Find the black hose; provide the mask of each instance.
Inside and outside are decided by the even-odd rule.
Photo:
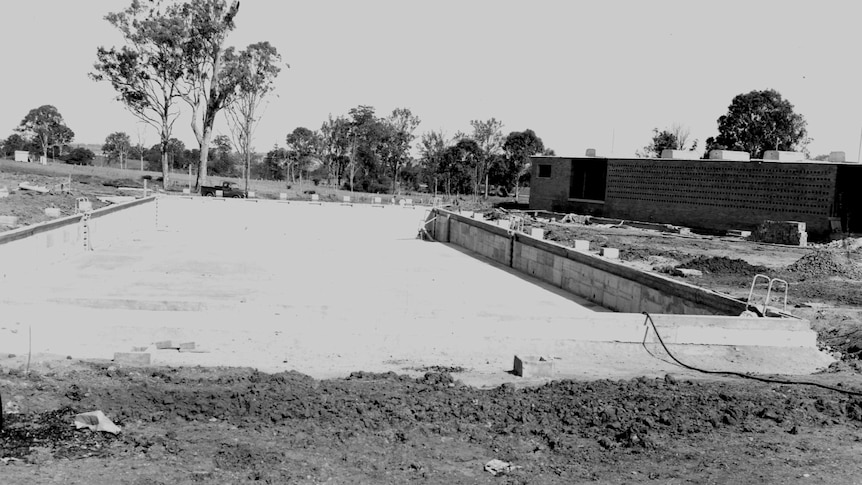
[[[649,321],[653,330],[661,345],[670,358],[679,365],[687,369],[707,374],[716,375],[726,375],[749,379],[766,383],[790,385],[804,385],[817,387],[853,396],[862,396],[862,392],[844,389],[820,383],[804,381],[794,381],[764,377],[732,371],[719,371],[703,369],[683,363],[672,354],[661,337],[652,318],[648,312],[642,312],[646,317],[645,325]]]

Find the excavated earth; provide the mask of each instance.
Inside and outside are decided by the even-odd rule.
[[[8,465],[0,468],[3,483],[117,483],[140,484],[211,483],[641,483],[787,483],[809,478],[818,483],[852,483],[862,470],[862,398],[806,385],[782,385],[736,380],[679,381],[675,378],[585,382],[555,381],[536,387],[503,386],[478,390],[459,384],[457,373],[431,371],[420,377],[356,372],[344,379],[318,381],[294,372],[269,375],[245,368],[117,368],[108,364],[58,362],[26,375],[17,370],[3,372],[1,383],[6,399],[19,414],[9,414],[0,441],[0,451]],[[70,425],[73,413],[100,409],[123,428],[119,435],[73,430]],[[482,468],[493,458],[512,464],[507,474],[494,476]],[[812,380],[834,385],[828,374]],[[862,389],[859,378],[844,387]]]
[[[550,239],[563,242],[586,238],[595,247],[618,247],[625,263],[745,299],[754,274],[763,273],[789,281],[788,309],[813,323],[821,346],[840,359],[816,376],[780,377],[795,383],[770,383],[717,375],[687,381],[670,374],[661,379],[551,381],[536,385],[508,384],[483,390],[460,384],[458,366],[405,369],[404,375],[356,372],[344,379],[318,380],[293,372],[269,375],[245,368],[137,368],[48,356],[0,355],[0,394],[5,421],[0,432],[0,484],[63,483],[155,485],[205,483],[663,483],[859,483],[862,479],[862,364],[862,309],[861,256],[859,246],[830,243],[807,248],[780,247],[721,237],[676,235],[630,228],[532,222],[545,228]],[[73,415],[99,409],[123,429],[116,435],[73,428]],[[60,205],[59,200],[18,193],[4,201],[25,221],[37,201]],[[73,181],[74,197],[106,191],[98,180]],[[485,464],[496,459],[511,465],[496,476],[485,470]],[[700,276],[684,276],[682,268],[701,270]],[[4,173],[4,183],[18,183],[14,174]],[[31,180],[49,185],[55,180]]]

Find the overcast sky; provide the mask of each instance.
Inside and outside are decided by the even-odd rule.
[[[299,125],[317,130],[328,115],[343,115],[359,104],[375,106],[378,115],[386,115],[397,107],[407,107],[423,120],[416,133],[442,129],[449,135],[470,129],[469,120],[495,118],[504,122],[504,133],[531,128],[559,155],[583,155],[586,147],[629,156],[649,142],[652,128],[663,129],[677,123],[689,128],[702,147],[707,137],[716,135],[716,122],[737,94],[770,88],[778,90],[808,122],[811,155],[845,150],[849,161],[857,158],[862,122],[862,89],[859,52],[862,41],[858,4],[851,1],[631,1],[385,0],[321,0],[301,2],[242,0],[235,28],[227,43],[239,47],[264,39],[275,45],[291,68],[282,72],[277,81],[277,98],[272,99],[255,136],[257,151],[266,151]],[[121,37],[103,18],[109,12],[125,9],[130,0],[31,0],[5,3],[0,36],[4,65],[0,126],[0,137],[8,137],[29,110],[47,103],[56,106],[76,135],[76,142],[101,144],[110,132],[127,131],[134,141],[142,125],[117,101],[110,85],[88,79],[98,46],[121,45]],[[174,133],[190,147],[196,146],[187,119],[180,119]],[[157,134],[150,128],[144,136],[148,146],[157,143]],[[228,134],[222,118],[215,131]]]

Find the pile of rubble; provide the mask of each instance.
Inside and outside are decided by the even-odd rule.
[[[808,237],[806,223],[797,221],[773,221],[767,220],[760,224],[760,226],[748,238],[754,241],[797,246],[803,247],[807,246]]]

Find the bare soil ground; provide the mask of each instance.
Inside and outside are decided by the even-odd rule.
[[[673,235],[631,228],[538,223],[554,241],[590,240],[593,246],[619,247],[624,262],[745,299],[755,273],[788,279],[790,311],[811,321],[823,346],[842,358],[820,375],[803,378],[850,391],[843,393],[805,385],[782,385],[719,377],[688,382],[677,378],[579,382],[558,380],[539,387],[503,386],[485,390],[461,385],[457,368],[431,367],[422,377],[356,372],[347,379],[318,380],[293,372],[270,375],[242,368],[122,368],[107,362],[85,362],[57,357],[27,368],[26,356],[0,356],[0,392],[6,421],[0,434],[0,483],[119,483],[139,485],[202,483],[753,483],[858,483],[862,474],[862,399],[854,390],[862,389],[860,250],[854,242],[795,248],[753,243],[733,238]],[[17,192],[0,201],[0,215],[19,215],[24,223],[38,222],[44,207],[78,197],[117,193],[94,175],[91,180],[73,179],[72,195],[29,195]],[[73,414],[99,409],[123,428],[117,436],[72,428]],[[25,180],[42,185],[60,184],[62,176],[9,171],[4,165],[0,185],[14,186]],[[482,468],[492,458],[512,463],[509,472],[495,476]],[[702,276],[680,277],[678,268],[701,269]]]

